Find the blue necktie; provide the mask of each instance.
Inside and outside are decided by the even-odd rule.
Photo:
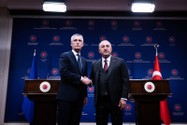
[[[82,71],[82,67],[81,58],[79,54],[77,54],[78,60],[79,70]]]

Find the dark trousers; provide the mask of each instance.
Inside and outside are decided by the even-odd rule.
[[[113,106],[113,105],[109,97],[110,96],[102,96],[104,97],[99,97],[98,104],[96,104],[96,124],[99,125],[106,125],[108,124],[109,116],[110,116],[112,124],[113,125],[122,125],[123,123],[123,111],[121,110],[120,109],[118,106]]]
[[[71,102],[59,100],[58,99],[57,115],[57,119],[58,125],[79,125],[82,111],[83,104],[83,100],[79,99],[81,100],[79,100],[75,102]]]

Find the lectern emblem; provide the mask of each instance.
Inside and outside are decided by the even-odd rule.
[[[45,81],[41,83],[39,87],[41,92],[45,92],[44,93],[48,92],[51,88],[51,86],[49,82]]]
[[[155,89],[155,85],[151,82],[146,82],[144,86],[144,89],[147,91],[145,92],[152,93]]]

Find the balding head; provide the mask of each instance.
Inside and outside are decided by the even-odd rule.
[[[110,56],[112,52],[112,48],[111,44],[108,40],[104,40],[100,42],[99,45],[99,52],[103,58],[106,58]]]

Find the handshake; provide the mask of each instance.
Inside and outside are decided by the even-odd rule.
[[[82,83],[91,87],[92,85],[92,80],[90,79],[86,76],[82,77],[84,76],[81,76],[81,81]]]

